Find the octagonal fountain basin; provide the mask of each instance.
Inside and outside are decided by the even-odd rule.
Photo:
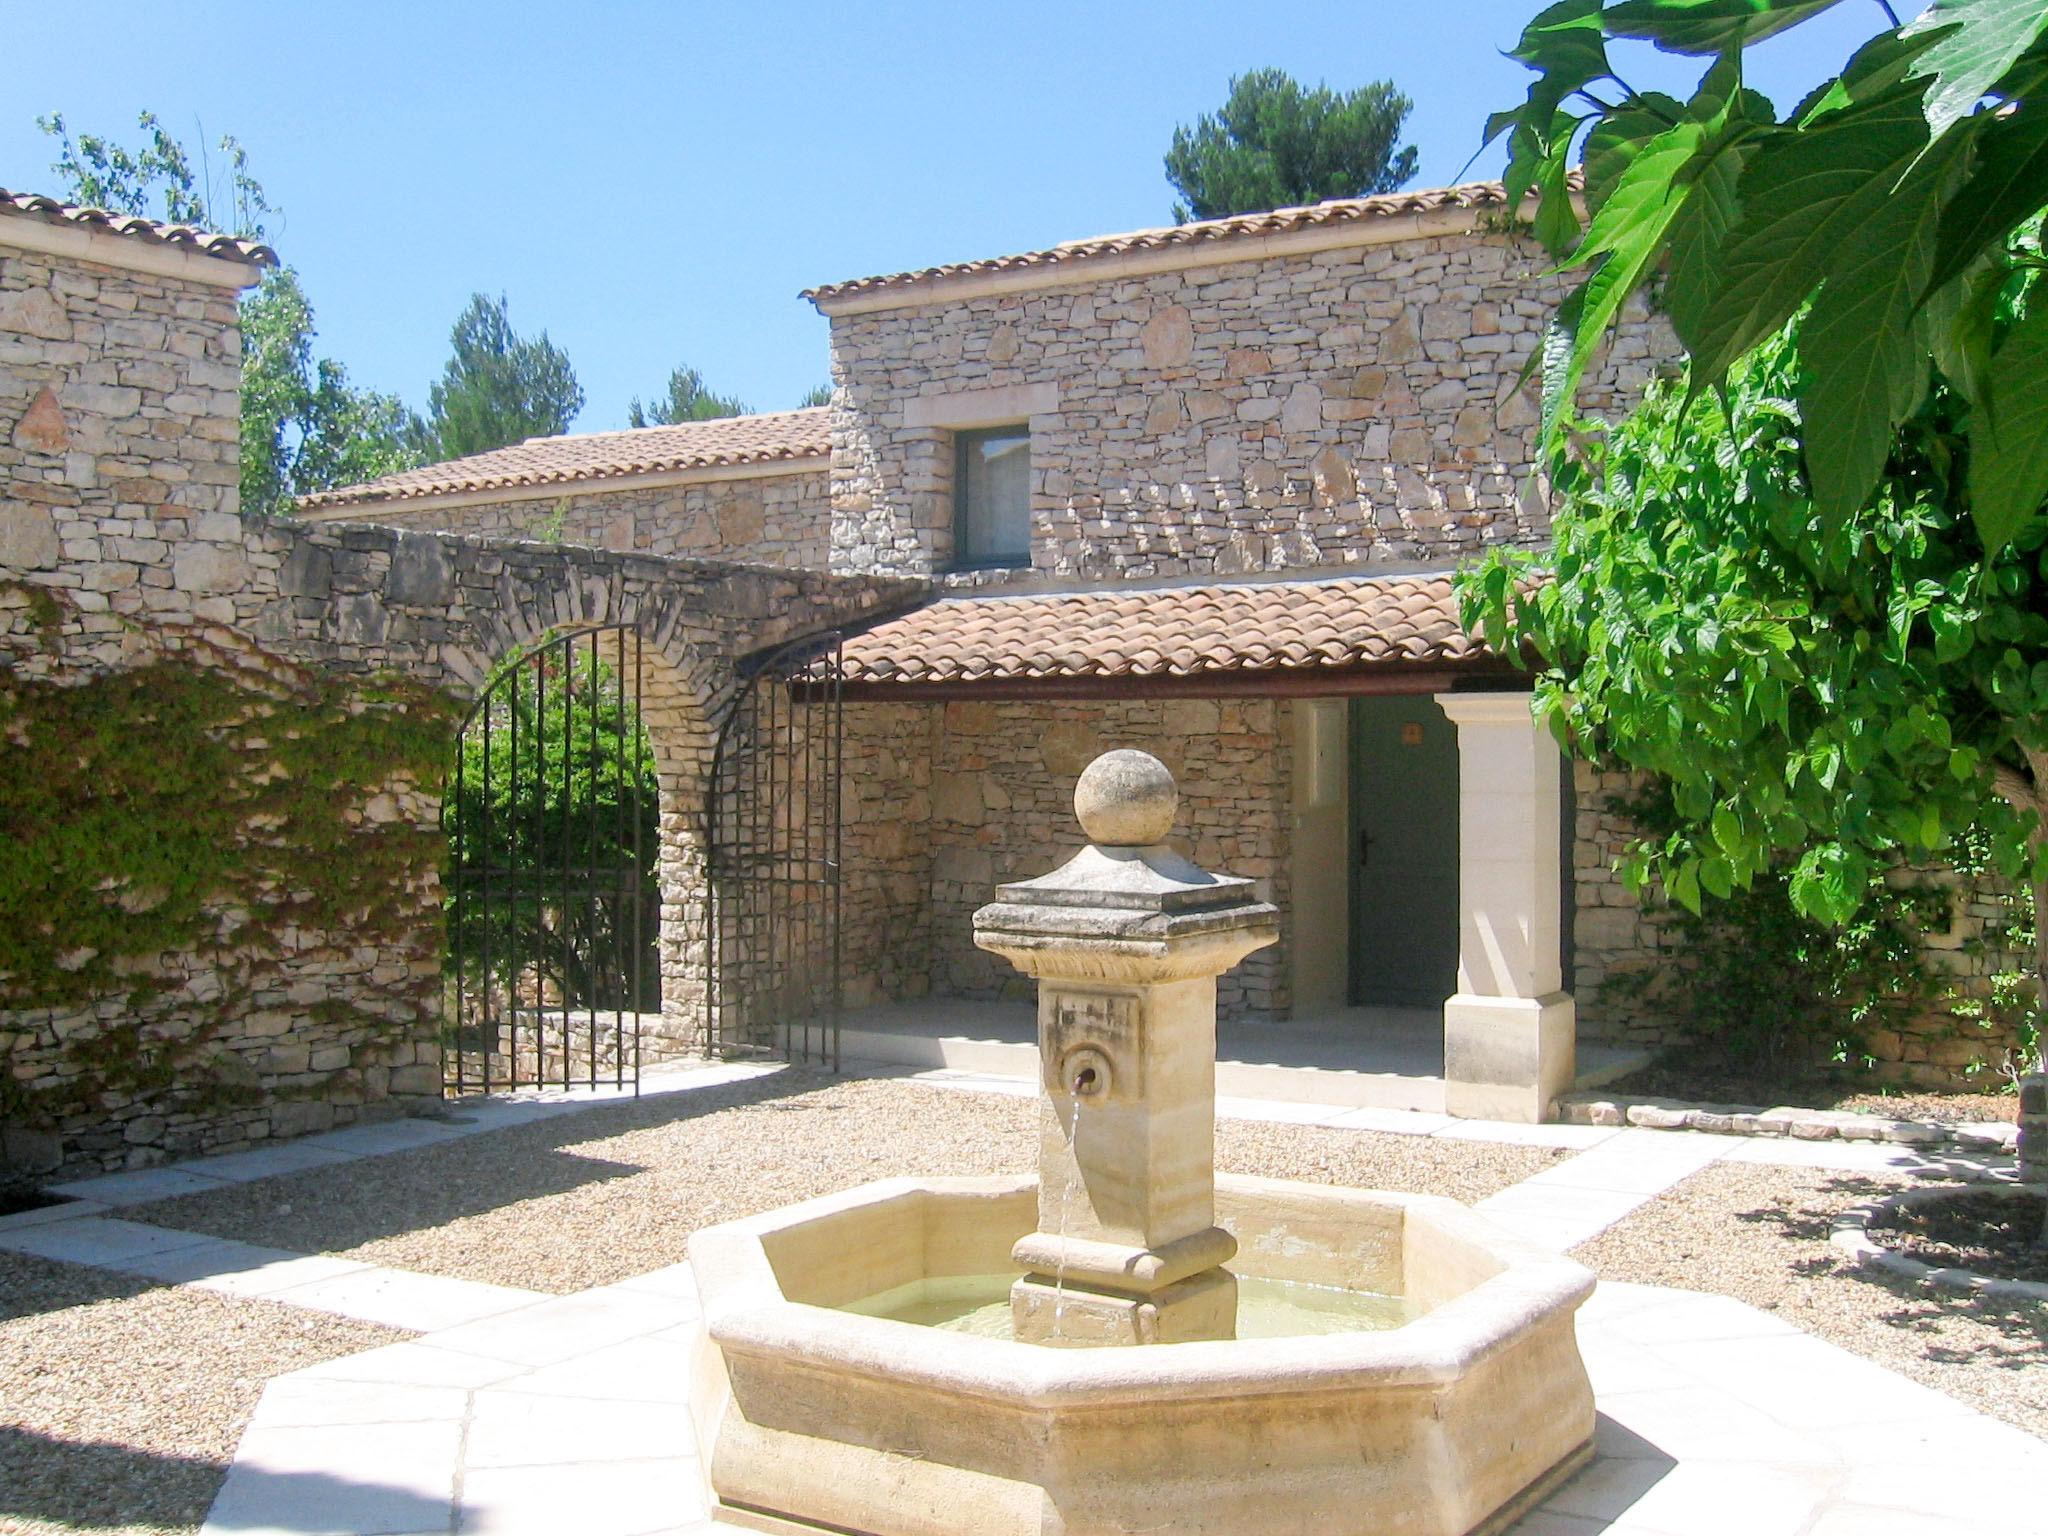
[[[707,1324],[692,1391],[700,1450],[718,1522],[754,1530],[855,1532],[886,1536],[1104,1536],[1133,1532],[1455,1536],[1500,1530],[1589,1455],[1595,1409],[1574,1336],[1574,1313],[1594,1285],[1587,1269],[1508,1234],[1451,1200],[1221,1175],[1215,1179],[1216,1223],[1237,1240],[1238,1338],[1112,1349],[1016,1342],[1001,1324],[1014,1247],[1038,1225],[1036,1179],[895,1179],[700,1232],[689,1243]]]

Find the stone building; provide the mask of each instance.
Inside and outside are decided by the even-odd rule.
[[[1282,940],[1233,973],[1224,993],[1226,1088],[1290,1092],[1302,1065],[1346,1069],[1312,1089],[1458,1113],[1537,1118],[1598,1044],[1659,1039],[1663,1021],[1599,985],[1664,955],[1663,919],[1612,875],[1618,784],[1561,758],[1528,722],[1523,678],[1462,631],[1448,576],[1489,543],[1541,547],[1549,529],[1531,451],[1537,409],[1519,374],[1564,286],[1505,210],[1499,185],[1478,183],[1151,230],[817,288],[806,295],[830,321],[834,402],[829,408],[540,440],[307,498],[305,519],[890,581],[888,617],[848,628],[835,670],[842,990],[851,1052],[923,1062],[1009,1064],[1029,1034],[1019,981],[972,946],[968,917],[996,882],[1037,872],[1073,834],[1065,802],[1078,769],[1105,746],[1144,746],[1169,762],[1184,788],[1180,838],[1198,863],[1254,876],[1283,912]],[[1631,311],[1588,376],[1583,405],[1621,409],[1677,348],[1660,319]],[[1905,1073],[1950,1070],[1957,1043],[1896,1037]],[[709,900],[678,889],[663,898],[688,912]],[[722,1039],[707,999],[699,1038]]]
[[[778,484],[722,501],[685,475],[645,493],[753,521],[727,525],[767,542],[803,522],[783,569],[595,547],[366,526],[253,521],[239,515],[239,296],[275,258],[266,246],[0,191],[0,903],[0,1166],[130,1167],[438,1104],[444,1087],[441,797],[457,719],[494,668],[560,627],[629,626],[644,642],[639,714],[658,772],[661,995],[649,1049],[690,1043],[705,995],[700,815],[717,723],[738,686],[736,662],[761,648],[905,606],[923,582],[825,572],[821,531],[785,509],[822,498],[822,434],[784,457],[818,464],[812,490]]]
[[[1520,680],[1458,625],[1447,572],[1487,543],[1541,544],[1548,531],[1531,448],[1536,406],[1517,375],[1563,287],[1506,217],[1498,185],[1482,184],[1201,223],[818,288],[807,296],[830,319],[834,405],[822,410],[543,440],[308,498],[305,515],[928,579],[931,601],[849,637],[844,654],[845,995],[862,1051],[929,1059],[950,1032],[1021,1032],[1012,1014],[969,1027],[953,1003],[1019,997],[1019,981],[972,946],[968,917],[997,881],[1035,872],[1073,833],[1065,802],[1078,769],[1105,746],[1143,746],[1169,761],[1184,787],[1181,833],[1197,863],[1255,876],[1285,913],[1283,940],[1233,974],[1222,1001],[1239,1054],[1447,1077],[1453,1110],[1536,1118],[1573,1073],[1572,966],[1641,947],[1641,914],[1589,861],[1577,876],[1571,773],[1529,724]],[[1631,314],[1587,382],[1589,408],[1623,404],[1676,348],[1658,321]],[[1603,915],[1574,919],[1583,894]]]

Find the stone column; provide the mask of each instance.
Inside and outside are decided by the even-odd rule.
[[[1445,1002],[1445,1108],[1453,1116],[1538,1124],[1575,1075],[1575,1014],[1573,998],[1561,988],[1560,751],[1533,720],[1527,693],[1441,693],[1436,699],[1458,731],[1459,748],[1461,934],[1457,993]]]
[[[1161,763],[1142,752],[1118,751],[1099,758],[1082,774],[1075,793],[1076,812],[1092,844],[1051,875],[999,887],[998,900],[975,915],[975,941],[1038,980],[1042,1088],[1038,1230],[1017,1243],[1012,1256],[1026,1272],[1011,1293],[1016,1338],[1044,1344],[1141,1344],[1235,1337],[1236,1279],[1220,1266],[1235,1254],[1235,1240],[1215,1224],[1213,1160],[1216,979],[1247,954],[1277,940],[1276,911],[1255,896],[1252,880],[1207,874],[1164,845],[1178,800],[1173,778]]]

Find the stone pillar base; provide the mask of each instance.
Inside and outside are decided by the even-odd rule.
[[[2048,1074],[2034,1073],[2020,1079],[2017,1121],[2019,1134],[2017,1158],[2020,1177],[2027,1182],[2048,1181]]]
[[[1027,1275],[1014,1283],[1011,1294],[1013,1331],[1018,1341],[1048,1345],[1121,1346],[1235,1339],[1237,1283],[1233,1274],[1217,1267],[1183,1279],[1149,1295],[1139,1296],[1082,1289],[1070,1281],[1062,1286],[1044,1275]]]
[[[1445,1001],[1445,1111],[1454,1117],[1536,1124],[1548,1118],[1553,1101],[1571,1085],[1575,1075],[1576,1006],[1570,993],[1558,992],[1538,998],[1494,997],[1458,993]]]

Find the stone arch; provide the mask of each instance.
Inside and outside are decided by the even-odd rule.
[[[590,614],[543,626],[521,621],[506,626],[507,649],[477,670],[481,680],[560,638],[622,627],[638,636],[638,716],[654,761],[658,801],[655,869],[660,898],[657,948],[661,998],[659,1038],[642,1043],[649,1060],[679,1055],[702,1042],[706,1001],[707,846],[703,815],[720,701],[730,693],[720,676],[730,669],[721,661],[706,661],[695,646],[641,619],[631,610],[602,620]]]

